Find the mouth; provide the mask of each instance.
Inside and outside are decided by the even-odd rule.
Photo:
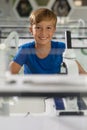
[[[39,39],[43,40],[47,40],[49,38],[45,37],[39,37]]]

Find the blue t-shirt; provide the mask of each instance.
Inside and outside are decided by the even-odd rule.
[[[55,74],[60,73],[60,70],[61,64],[63,61],[63,53],[65,49],[65,44],[63,42],[51,41],[51,48],[50,52],[47,57],[43,58],[44,59],[37,57],[37,56],[35,52],[35,42],[33,41],[34,42],[27,43],[20,46],[18,51],[16,55],[13,60],[14,61],[20,65],[23,66],[24,64],[24,74]]]

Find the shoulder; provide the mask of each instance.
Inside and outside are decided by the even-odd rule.
[[[33,42],[25,43],[19,46],[18,48],[23,48],[21,49],[30,48],[34,48],[35,44],[34,40]]]
[[[64,42],[56,41],[52,41],[51,44],[52,42],[52,47],[55,48],[61,48],[65,49],[66,47]]]

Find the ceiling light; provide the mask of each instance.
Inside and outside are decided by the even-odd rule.
[[[82,1],[80,0],[75,0],[74,2],[75,6],[82,6]]]

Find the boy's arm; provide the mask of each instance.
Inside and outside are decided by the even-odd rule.
[[[18,74],[21,68],[21,66],[15,62],[13,60],[9,65],[9,67],[11,74]]]
[[[87,73],[77,60],[76,61],[76,62],[78,66],[79,74],[87,74]]]

